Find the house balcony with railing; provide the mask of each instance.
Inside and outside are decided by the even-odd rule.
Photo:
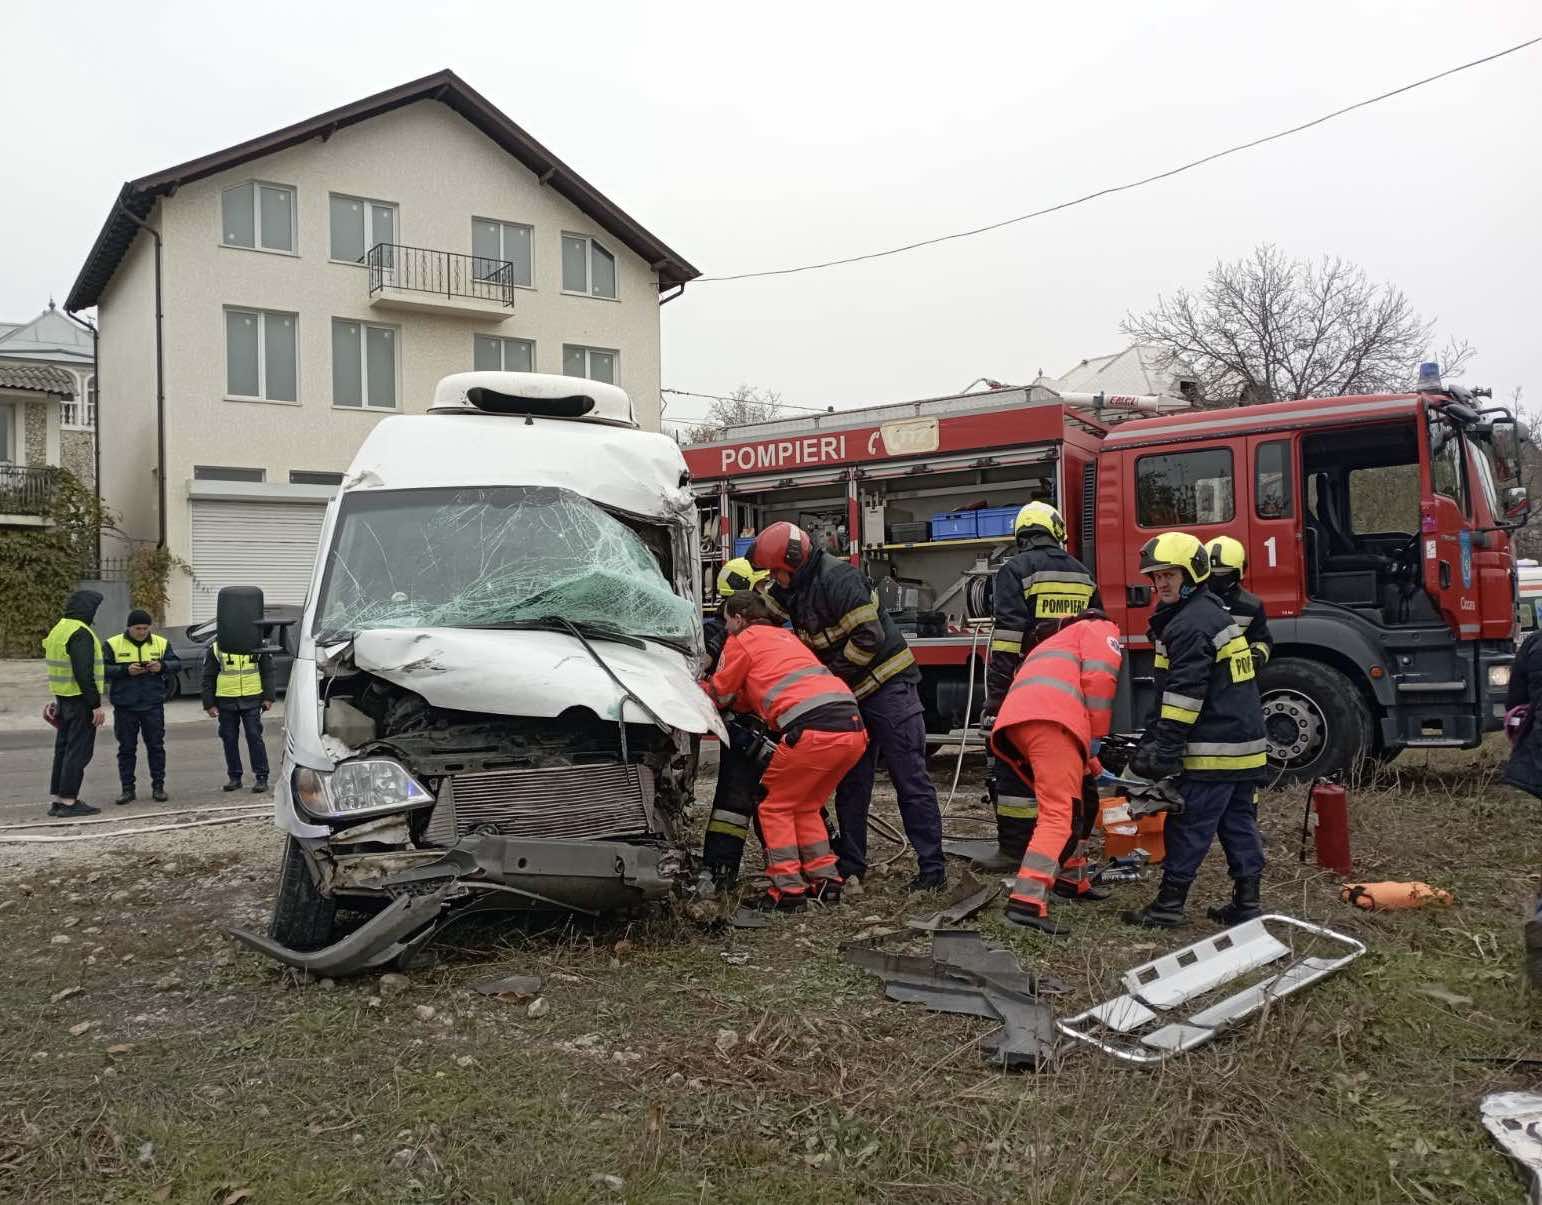
[[[439,250],[381,242],[367,252],[368,284],[371,307],[462,315],[479,320],[513,317],[515,293],[515,265],[508,261]]]
[[[59,471],[56,467],[28,467],[0,463],[0,526],[48,526],[55,494]]]

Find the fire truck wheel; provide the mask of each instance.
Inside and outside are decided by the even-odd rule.
[[[1358,687],[1340,671],[1315,661],[1288,657],[1271,662],[1260,675],[1259,683],[1271,769],[1277,774],[1276,785],[1285,786],[1348,770],[1372,748],[1372,715]]]

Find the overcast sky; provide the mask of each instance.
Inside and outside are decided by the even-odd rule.
[[[29,319],[53,295],[62,302],[120,183],[449,66],[709,276],[847,256],[981,224],[1167,168],[1542,33],[1536,3],[1435,4],[1423,0],[1063,5],[562,3],[54,4],[10,0],[3,16],[5,141],[0,319]],[[790,403],[849,405],[953,393],[981,375],[1016,383],[1122,347],[1121,317],[1267,239],[1295,255],[1340,254],[1406,291],[1418,310],[1479,349],[1466,381],[1542,404],[1542,46],[1178,178],[1000,231],[874,262],[774,280],[694,285],[663,309],[663,385],[718,394],[745,382],[778,391]],[[699,415],[706,403],[672,399],[670,415]]]

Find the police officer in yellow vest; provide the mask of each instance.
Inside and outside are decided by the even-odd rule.
[[[74,817],[94,814],[101,810],[78,800],[85,769],[94,751],[96,730],[105,720],[101,697],[105,687],[103,645],[90,626],[103,597],[95,591],[79,590],[70,595],[62,615],[42,642],[48,675],[56,734],[50,791],[52,798],[48,814],[53,817]]]
[[[129,613],[124,632],[109,638],[105,648],[106,671],[118,748],[117,758],[122,792],[114,804],[124,805],[135,801],[137,746],[141,733],[145,744],[153,797],[157,802],[166,802],[165,781],[166,760],[164,707],[167,683],[179,672],[182,664],[164,636],[152,634],[152,617],[146,610],[136,609]]]
[[[261,715],[272,707],[275,696],[271,656],[266,653],[253,655],[223,653],[214,640],[205,654],[202,679],[202,702],[208,714],[219,721],[219,734],[224,747],[228,779],[222,790],[233,791],[241,789],[243,772],[240,754],[240,734],[244,729],[254,778],[253,794],[268,791],[269,764],[262,735]]]

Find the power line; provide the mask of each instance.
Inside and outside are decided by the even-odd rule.
[[[728,396],[701,393],[668,388],[662,388],[661,393],[679,396],[698,398],[721,402],[736,402],[744,399]],[[811,413],[828,413],[830,408],[824,407],[814,407],[782,402],[773,403],[776,408],[805,411]]]
[[[1494,53],[1357,102],[1305,122],[1205,156],[1168,170],[1133,181],[1101,189],[1070,200],[990,224],[869,253],[788,268],[696,278],[694,285],[789,275],[886,257],[950,241],[963,239],[1078,206],[1090,201],[1134,189],[1170,178],[1223,158],[1299,133],[1347,114],[1542,43],[1539,36]]]

